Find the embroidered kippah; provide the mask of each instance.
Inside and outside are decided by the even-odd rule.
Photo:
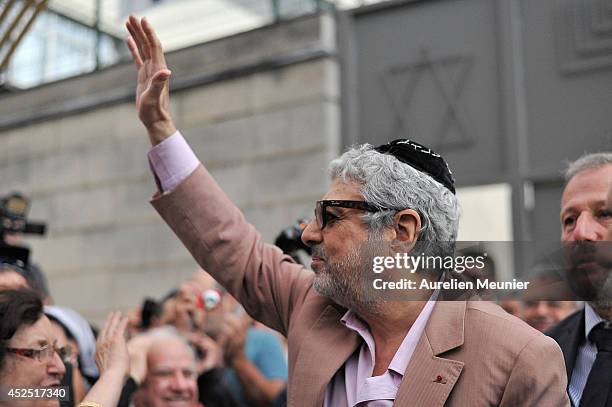
[[[376,147],[375,151],[393,156],[402,162],[407,164],[418,170],[427,174],[443,185],[455,195],[454,179],[453,175],[447,163],[441,156],[430,149],[416,142],[405,139],[398,139],[389,143]]]

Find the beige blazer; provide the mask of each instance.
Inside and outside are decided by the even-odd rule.
[[[313,273],[296,264],[276,247],[264,243],[255,228],[249,224],[205,169],[201,166],[171,193],[154,197],[152,204],[204,269],[208,271],[240,301],[251,316],[288,337],[289,349],[288,406],[322,406],[327,385],[348,358],[361,344],[357,335],[342,325],[340,319],[346,310],[316,293],[312,287]],[[422,407],[449,406],[531,406],[546,407],[569,406],[566,390],[566,376],[562,353],[555,342],[504,311],[496,305],[482,301],[440,301],[436,305],[404,375],[394,405]]]

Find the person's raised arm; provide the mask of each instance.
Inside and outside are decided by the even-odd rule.
[[[310,291],[312,275],[295,264],[277,248],[264,244],[260,235],[231,201],[200,162],[173,123],[169,109],[169,79],[171,74],[167,67],[161,44],[151,26],[145,18],[139,19],[132,16],[125,22],[130,34],[128,45],[138,72],[138,83],[136,91],[136,103],[138,115],[147,130],[153,147],[148,154],[149,161],[158,189],[151,203],[190,251],[201,267],[205,269],[240,302],[251,316],[285,335],[289,325],[289,317],[302,304],[301,299]]]
[[[131,53],[138,72],[138,82],[136,92],[136,104],[139,118],[146,128],[152,145],[155,146],[176,132],[176,128],[171,118],[169,104],[169,79],[172,73],[167,67],[160,41],[146,18],[139,19],[131,15],[126,23],[130,36],[128,40],[128,47]]]
[[[123,386],[125,380],[129,372],[129,359],[126,342],[125,335],[128,320],[117,312],[113,312],[108,316],[105,324],[97,339],[96,346],[96,362],[100,371],[100,377],[85,397],[79,406],[86,407],[92,406],[113,407],[117,405]]]

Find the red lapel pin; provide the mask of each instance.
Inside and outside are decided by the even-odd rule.
[[[446,377],[445,379],[442,375],[437,375],[434,381],[436,383],[444,384],[447,383]]]

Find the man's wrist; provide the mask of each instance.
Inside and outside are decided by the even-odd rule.
[[[170,120],[168,121],[159,121],[147,126],[146,126],[149,136],[150,141],[153,146],[157,145],[175,133],[177,130],[173,122]]]

